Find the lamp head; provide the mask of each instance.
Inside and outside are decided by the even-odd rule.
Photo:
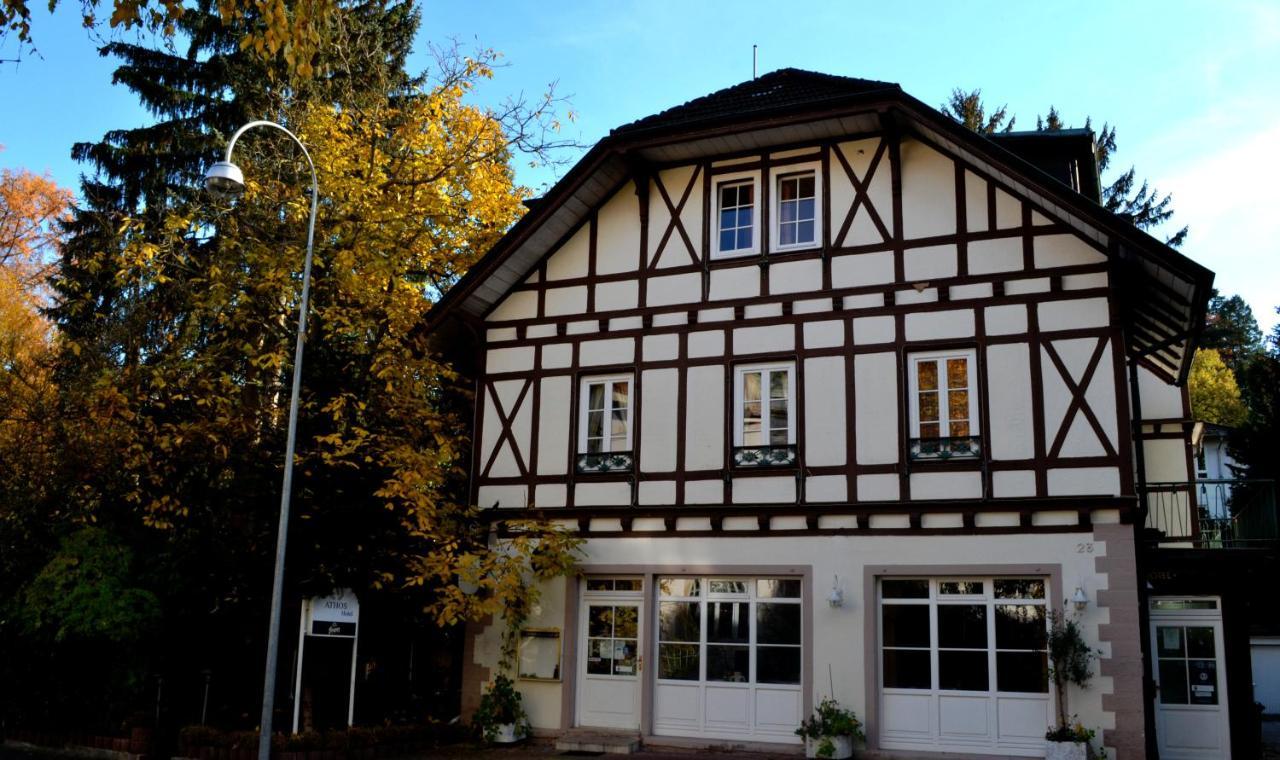
[[[1088,606],[1088,599],[1085,593],[1081,587],[1077,587],[1073,595],[1072,600],[1074,606],[1077,611],[1083,611]]]
[[[240,168],[233,163],[226,161],[218,161],[210,166],[205,177],[205,187],[212,193],[226,197],[233,197],[243,192],[245,188],[243,174]]]

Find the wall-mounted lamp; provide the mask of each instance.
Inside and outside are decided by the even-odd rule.
[[[1072,597],[1072,601],[1076,610],[1081,611],[1085,610],[1088,604],[1088,599],[1081,587],[1077,587]]]
[[[844,602],[843,592],[839,586],[838,575],[833,576],[833,585],[829,593],[828,598],[829,605],[833,608],[838,608],[843,606]]]

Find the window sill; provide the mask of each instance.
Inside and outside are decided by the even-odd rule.
[[[821,243],[816,242],[787,246],[779,246],[771,248],[769,255],[782,255],[796,253],[821,251],[822,247]]]
[[[746,250],[727,252],[713,252],[710,257],[710,262],[713,264],[717,262],[729,262],[742,260],[760,256],[759,250],[752,249]]]
[[[630,474],[634,472],[635,462],[632,452],[613,452],[609,453],[589,454],[579,453],[575,460],[575,473],[579,475],[609,475]]]

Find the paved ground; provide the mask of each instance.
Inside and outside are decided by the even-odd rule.
[[[470,745],[450,748],[417,757],[413,760],[473,760],[477,758],[498,758],[513,760],[519,758],[582,757],[623,758],[628,756],[587,753],[558,753],[551,744],[536,741],[523,743],[519,746],[500,748]],[[736,751],[657,749],[646,748],[631,756],[641,760],[690,760],[695,756],[732,757],[736,760],[767,760],[784,757],[788,760],[795,760],[797,755],[777,755]]]
[[[1274,719],[1268,719],[1263,722],[1262,726],[1263,742],[1264,746],[1263,755],[1264,760],[1280,760],[1280,720]]]

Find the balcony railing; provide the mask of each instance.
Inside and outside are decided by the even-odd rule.
[[[576,461],[576,472],[580,474],[630,473],[634,468],[634,458],[632,452],[607,452],[605,453],[592,453],[578,454]]]
[[[981,438],[977,436],[965,437],[927,438],[913,438],[909,440],[909,449],[911,461],[945,461],[953,459],[972,459],[981,456]]]
[[[1280,540],[1274,480],[1223,479],[1219,480],[1205,479],[1192,482],[1164,482],[1147,484],[1147,512],[1146,527],[1157,534],[1157,543],[1163,546],[1201,548],[1243,548],[1266,545]]]
[[[732,462],[734,467],[786,467],[795,465],[798,457],[798,451],[796,445],[785,445],[783,446],[744,446],[734,447],[732,451]]]

